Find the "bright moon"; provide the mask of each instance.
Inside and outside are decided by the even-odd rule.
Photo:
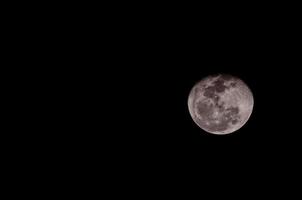
[[[189,95],[188,102],[189,112],[193,120],[200,128],[209,133],[220,135],[231,133],[239,129],[248,121],[253,109],[254,101],[252,93],[246,84],[240,79],[230,75],[222,74],[212,76],[208,76],[197,83],[192,89]]]

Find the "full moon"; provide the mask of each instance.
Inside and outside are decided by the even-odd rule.
[[[252,113],[254,102],[253,94],[247,85],[240,79],[231,75],[223,74],[214,75],[206,77],[197,83],[191,90],[188,100],[188,104],[189,112],[193,120],[200,128],[209,133],[220,135],[229,134],[234,132],[241,128],[248,120]]]

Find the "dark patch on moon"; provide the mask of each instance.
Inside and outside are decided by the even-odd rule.
[[[205,97],[212,98],[213,98],[215,94],[215,87],[214,86],[210,86],[206,88],[205,89],[203,94]]]
[[[216,92],[219,93],[220,93],[224,92],[227,87],[224,85],[224,81],[220,79],[217,80],[213,83],[216,84],[212,87],[214,87]]]
[[[236,87],[237,85],[237,83],[235,82],[231,82],[230,85],[232,87]]]
[[[230,75],[223,75],[218,78],[218,79],[213,82],[214,85],[212,86],[208,86],[204,88],[199,88],[202,90],[204,90],[204,92],[203,94],[205,97],[212,98],[215,96],[215,93],[223,93],[226,89],[230,89],[225,85],[226,82],[235,79]],[[236,87],[236,82],[233,81],[230,85],[232,86],[230,87]]]
[[[216,104],[217,102],[217,106],[220,98],[218,95],[214,95],[213,99]]]
[[[219,111],[220,112],[224,112],[225,108],[225,103],[223,102],[218,103],[220,102],[218,102],[214,105],[217,107]]]
[[[236,119],[234,119],[230,122],[234,125],[239,121]]]
[[[204,116],[210,116],[213,109],[213,106],[208,104],[204,102],[198,102],[197,105],[197,111],[199,115]]]
[[[227,108],[226,110],[229,115],[237,115],[239,112],[239,108],[237,107],[229,107],[231,108]]]

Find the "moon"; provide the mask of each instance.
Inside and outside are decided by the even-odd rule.
[[[254,102],[253,94],[247,85],[240,79],[234,76],[227,74],[220,74],[216,75],[207,76],[194,85],[190,92],[188,99],[188,104],[189,112],[193,120],[200,128],[209,133],[219,135],[223,135],[232,133],[243,127],[250,117],[253,110]]]

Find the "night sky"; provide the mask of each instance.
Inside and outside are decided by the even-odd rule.
[[[120,52],[121,58],[115,58],[118,75],[114,74],[112,82],[117,81],[114,85],[119,94],[123,96],[121,100],[114,100],[120,113],[119,117],[112,116],[113,121],[111,126],[114,131],[107,133],[115,135],[112,142],[116,145],[113,151],[119,155],[121,159],[129,159],[134,163],[149,163],[143,166],[149,169],[165,166],[172,171],[178,169],[204,171],[229,171],[234,172],[239,166],[245,170],[259,169],[268,170],[281,162],[296,163],[295,157],[301,149],[299,132],[297,128],[299,118],[295,117],[298,109],[299,89],[298,66],[296,52],[284,40],[278,41],[279,36],[272,35],[273,31],[267,30],[257,34],[244,26],[239,30],[230,28],[212,32],[201,28],[196,30],[185,29],[172,36],[173,30],[168,28],[166,37],[159,35],[154,41],[150,41],[152,34],[147,35],[138,39],[137,43],[131,43],[131,47]],[[205,77],[216,73],[226,73],[241,78],[250,88],[254,96],[254,110],[248,122],[240,129],[232,134],[223,136],[211,135],[200,129],[193,121],[188,111],[187,100],[190,91],[196,82]]]
[[[64,35],[67,39],[56,40],[51,56],[60,55],[57,61],[52,57],[43,60],[50,61],[52,73],[49,77],[48,85],[54,95],[47,95],[48,101],[53,102],[48,107],[54,114],[47,127],[53,129],[49,135],[51,145],[56,144],[57,152],[62,161],[89,168],[93,178],[96,171],[105,168],[104,172],[115,185],[117,179],[127,185],[129,179],[142,183],[156,181],[164,186],[166,181],[173,185],[178,180],[209,181],[219,180],[224,177],[226,181],[218,183],[224,185],[236,176],[239,184],[245,177],[254,180],[264,178],[254,172],[265,173],[268,181],[276,177],[271,169],[284,170],[281,165],[287,164],[285,171],[297,170],[301,150],[300,129],[300,104],[301,80],[300,76],[301,58],[297,27],[292,21],[272,20],[268,17],[255,19],[252,14],[244,18],[232,15],[227,18],[203,14],[203,12],[181,12],[173,9],[168,12],[164,10],[156,12],[141,10],[116,14],[102,14],[104,22],[100,23],[94,15],[91,19],[97,20],[78,20],[68,26]],[[230,74],[243,80],[252,91],[254,98],[254,109],[247,123],[240,130],[228,135],[215,135],[205,132],[196,125],[189,114],[187,102],[191,88],[202,78],[218,73]]]
[[[115,80],[121,80],[122,85],[117,84],[118,91],[125,96],[118,104],[122,111],[121,118],[116,118],[118,125],[111,125],[119,130],[114,133],[114,141],[119,141],[116,151],[121,153],[121,158],[126,155],[135,163],[153,163],[144,165],[148,169],[164,166],[172,171],[182,169],[188,172],[192,169],[199,171],[206,171],[222,173],[226,171],[235,172],[238,167],[247,170],[257,169],[266,171],[285,162],[295,167],[295,157],[301,149],[299,132],[297,128],[299,118],[295,117],[299,106],[298,102],[299,96],[298,59],[294,43],[289,35],[283,36],[275,30],[279,26],[270,24],[274,27],[258,26],[249,24],[228,24],[222,23],[219,29],[211,26],[194,26],[195,21],[191,23],[169,24],[162,23],[160,27],[154,28],[148,27],[147,31],[129,36],[130,40],[125,41],[123,49],[119,53],[122,57],[118,59],[114,57],[119,75],[114,74]],[[217,73],[226,73],[241,78],[250,88],[254,96],[254,110],[248,122],[239,130],[229,135],[221,136],[211,135],[200,129],[193,121],[188,111],[187,100],[190,90],[196,82],[205,77]]]

